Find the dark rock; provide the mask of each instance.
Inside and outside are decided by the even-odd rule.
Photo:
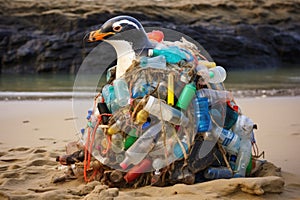
[[[284,64],[300,64],[300,28],[298,10],[300,3],[296,1],[267,4],[265,1],[254,1],[250,3],[238,2],[234,3],[226,2],[207,3],[179,2],[142,2],[133,4],[119,5],[104,2],[100,3],[87,1],[83,3],[77,2],[68,3],[64,1],[46,5],[42,0],[35,3],[29,2],[16,5],[13,1],[8,1],[2,6],[0,14],[0,73],[24,73],[61,72],[76,73],[85,57],[97,44],[88,44],[83,41],[84,36],[91,30],[97,29],[107,20],[114,16],[126,14],[138,18],[145,27],[161,27],[173,29],[185,34],[201,44],[208,52],[215,62],[227,68],[247,68],[280,67]]]

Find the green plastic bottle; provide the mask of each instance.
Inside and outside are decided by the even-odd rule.
[[[136,134],[136,129],[134,128],[132,129],[130,130],[132,131],[130,131],[125,139],[124,146],[124,150],[127,150],[137,139],[138,138]]]

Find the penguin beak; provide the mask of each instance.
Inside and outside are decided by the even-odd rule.
[[[91,31],[89,34],[88,38],[88,42],[92,42],[101,41],[108,37],[109,36],[116,34],[113,32],[102,33],[100,30],[95,30],[97,31]]]

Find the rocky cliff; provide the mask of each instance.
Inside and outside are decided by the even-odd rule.
[[[94,29],[113,16],[124,14],[133,16],[140,20],[144,26],[156,26],[173,29],[184,33],[200,43],[217,63],[227,68],[256,68],[292,66],[300,64],[300,0],[247,0],[243,1],[235,0],[216,0],[210,1],[198,0],[188,0],[184,1],[176,0],[143,0],[137,1],[129,0],[125,1],[115,0],[105,2],[93,0],[54,0],[50,1],[42,0],[2,0],[0,7],[0,73],[26,73],[57,72],[76,73],[86,55],[94,46],[89,43],[86,47],[82,39],[88,31]]]

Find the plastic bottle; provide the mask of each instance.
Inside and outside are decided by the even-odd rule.
[[[240,147],[237,158],[236,163],[236,165],[234,177],[245,177],[246,173],[246,170],[248,165],[250,161],[251,155],[251,147],[252,149],[251,141],[247,139],[242,139],[241,142]]]
[[[195,120],[196,118],[197,131],[200,132],[205,132],[209,130],[210,128],[211,119],[210,119],[208,103],[208,98],[206,97],[201,97],[197,96],[194,100]]]
[[[114,87],[116,98],[118,105],[122,107],[127,105],[129,103],[130,95],[127,83],[124,78],[120,78],[115,80],[114,81]]]
[[[100,114],[109,114],[110,112],[106,104],[107,103],[103,103],[99,102],[97,105],[98,109]],[[109,116],[105,115],[102,115],[102,124],[106,124],[105,125],[107,124],[109,120]]]
[[[137,178],[142,174],[145,172],[149,171],[151,168],[151,160],[147,159],[143,159],[145,160],[142,160],[139,164],[135,166],[127,172],[127,173],[124,177],[125,181],[128,183],[132,182],[133,181]]]
[[[253,131],[253,126],[254,124],[252,120],[246,116],[244,115],[239,115],[236,122],[233,126],[232,129],[235,133],[239,135],[239,137],[251,140],[251,135]]]
[[[233,99],[233,97],[231,93],[227,91],[223,91],[210,89],[202,89],[197,91],[197,96],[206,97],[208,98],[211,105],[215,104],[217,102],[222,102],[227,103],[225,102],[229,101]]]
[[[209,70],[210,79],[208,81],[211,83],[219,83],[223,82],[226,78],[226,72],[224,68],[220,66],[215,66],[217,67],[211,68]]]
[[[143,109],[139,111],[136,116],[136,122],[139,124],[144,124],[147,120],[148,116],[149,118],[149,114],[145,109],[144,111]]]
[[[161,56],[151,57],[144,57],[144,56],[140,58],[140,66],[143,68],[147,68],[162,69],[166,69],[166,60],[164,56],[160,55]]]
[[[102,89],[102,95],[104,99],[107,104],[111,104],[113,100],[114,101],[116,98],[114,88],[115,87],[109,84],[106,84]]]
[[[113,135],[112,134],[111,141],[112,145],[111,147],[113,152],[117,153],[121,153],[123,151],[124,145],[123,138],[122,134],[118,133]]]
[[[208,68],[212,68],[216,67],[216,63],[215,62],[211,62],[206,60],[198,60],[198,64],[206,66]]]
[[[125,158],[124,160],[120,165],[124,170],[127,169],[130,164],[134,164],[135,165],[142,161],[145,157],[151,150],[154,146],[156,142],[160,132],[162,128],[162,126],[161,122],[159,122],[151,127],[137,139],[133,145],[125,152]]]
[[[162,120],[167,121],[170,123],[177,125],[181,125],[185,127],[188,125],[189,121],[189,119],[180,111],[164,103],[160,100],[150,95],[147,103],[144,108],[146,111]]]
[[[229,163],[232,170],[235,170],[236,161],[237,157],[236,155],[231,155],[229,159]]]
[[[178,100],[176,106],[184,110],[186,110],[194,97],[196,93],[196,87],[194,83],[188,83],[190,84],[186,84],[182,91]]]
[[[148,94],[151,89],[151,85],[148,83],[147,82],[144,76],[141,76],[134,84],[132,90],[132,98],[144,97],[144,96]]]
[[[173,106],[174,104],[174,74],[172,73],[171,72],[168,76],[168,84],[167,93],[168,93],[167,97],[167,101],[168,105],[169,105]]]
[[[209,167],[204,173],[204,177],[207,179],[211,179],[209,180],[216,179],[221,179],[232,178],[232,174],[233,175],[231,170],[226,167]]]
[[[169,63],[173,64],[177,63],[182,60],[186,60],[186,54],[182,51],[176,46],[172,46],[167,48],[161,49],[149,49],[148,54],[151,58],[153,55],[153,57],[161,55],[165,56],[167,63]]]
[[[138,136],[136,134],[136,129],[134,128],[132,129],[131,129],[127,136],[126,136],[124,144],[124,150],[126,150],[137,140]]]
[[[118,133],[120,130],[121,132],[121,122],[118,120],[108,128],[107,133],[107,134],[112,135]]]
[[[240,140],[239,136],[232,132],[232,131],[225,129],[221,128],[218,126],[214,126],[212,130],[213,131],[211,131],[215,138],[218,138],[221,143],[229,153],[236,155],[239,151],[240,145]]]

